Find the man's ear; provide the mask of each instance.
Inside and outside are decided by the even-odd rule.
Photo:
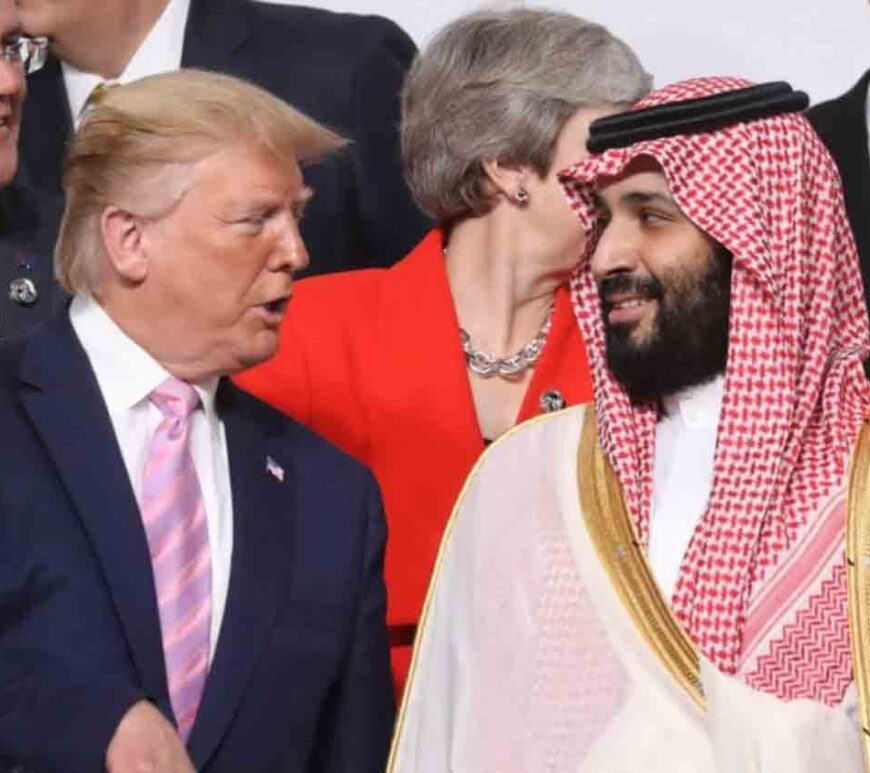
[[[107,206],[103,211],[100,222],[102,239],[109,263],[115,273],[125,282],[131,284],[140,284],[147,276],[149,264],[143,229],[144,223],[141,218],[123,209],[113,206]]]
[[[495,159],[483,159],[482,166],[489,182],[495,191],[514,203],[523,204],[527,201],[528,196],[527,181],[529,177],[529,171],[527,167],[516,164],[506,164]]]

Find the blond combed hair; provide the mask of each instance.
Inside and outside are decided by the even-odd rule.
[[[116,206],[141,217],[156,217],[173,209],[190,185],[194,164],[222,148],[236,144],[266,148],[280,162],[313,162],[343,146],[346,140],[263,89],[232,76],[190,69],[147,77],[125,85],[108,87],[88,106],[66,157],[63,180],[66,202],[54,255],[56,277],[69,293],[94,292],[99,287],[104,257],[100,220],[106,206]]]

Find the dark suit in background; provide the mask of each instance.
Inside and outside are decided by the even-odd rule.
[[[850,91],[836,99],[812,107],[806,115],[829,149],[838,167],[843,184],[847,212],[857,245],[868,308],[870,313],[870,154],[868,148],[867,106],[868,88],[870,84],[869,70]]]
[[[410,251],[431,226],[413,203],[402,177],[398,149],[399,95],[404,75],[416,50],[412,40],[394,23],[381,17],[339,14],[320,9],[237,0],[191,0],[181,65],[227,73],[254,82],[352,140],[352,146],[336,157],[305,170],[306,180],[317,192],[307,209],[301,230],[312,260],[308,275],[362,267],[389,266]],[[63,156],[73,126],[59,62],[51,56],[42,70],[30,77],[21,135],[21,176],[49,195],[60,191]],[[51,239],[56,231],[56,220],[44,225]],[[48,318],[48,309],[41,315],[30,313],[29,318]]]
[[[381,773],[394,716],[385,627],[385,593],[381,575],[385,530],[378,491],[370,472],[313,434],[226,382],[219,388],[217,406],[225,425],[233,496],[234,545],[225,617],[189,747],[195,769],[209,773],[316,771]],[[152,571],[144,529],[111,424],[90,364],[64,312],[34,337],[0,347],[0,542],[3,547],[0,578],[0,769],[6,771],[103,771],[106,746],[124,711],[135,701],[145,697],[171,717]],[[283,470],[283,480],[266,466],[267,456]]]
[[[40,192],[17,180],[0,189],[0,341],[21,336],[58,311],[67,297],[54,279],[53,248],[62,208],[62,196]]]

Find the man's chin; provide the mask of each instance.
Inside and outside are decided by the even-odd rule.
[[[238,365],[233,372],[238,372],[252,368],[269,360],[276,354],[278,347],[278,337],[277,332],[265,330],[257,334],[256,338],[238,352],[236,359]]]
[[[633,321],[624,323],[608,324],[605,329],[605,334],[608,340],[619,347],[622,351],[629,352],[635,356],[642,356],[651,346],[653,342],[653,336],[649,325],[645,325],[640,321]]]

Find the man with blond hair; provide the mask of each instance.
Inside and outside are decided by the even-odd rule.
[[[298,163],[321,157],[343,144],[339,137],[258,88],[222,75],[182,70],[111,89],[88,111],[70,151],[65,177],[66,207],[56,252],[56,271],[74,300],[45,330],[0,350],[0,593],[0,756],[4,770],[141,771],[382,771],[393,715],[381,570],[385,532],[379,494],[370,472],[313,434],[236,388],[224,377],[272,356],[295,273],[309,260],[297,224],[310,194]]]

